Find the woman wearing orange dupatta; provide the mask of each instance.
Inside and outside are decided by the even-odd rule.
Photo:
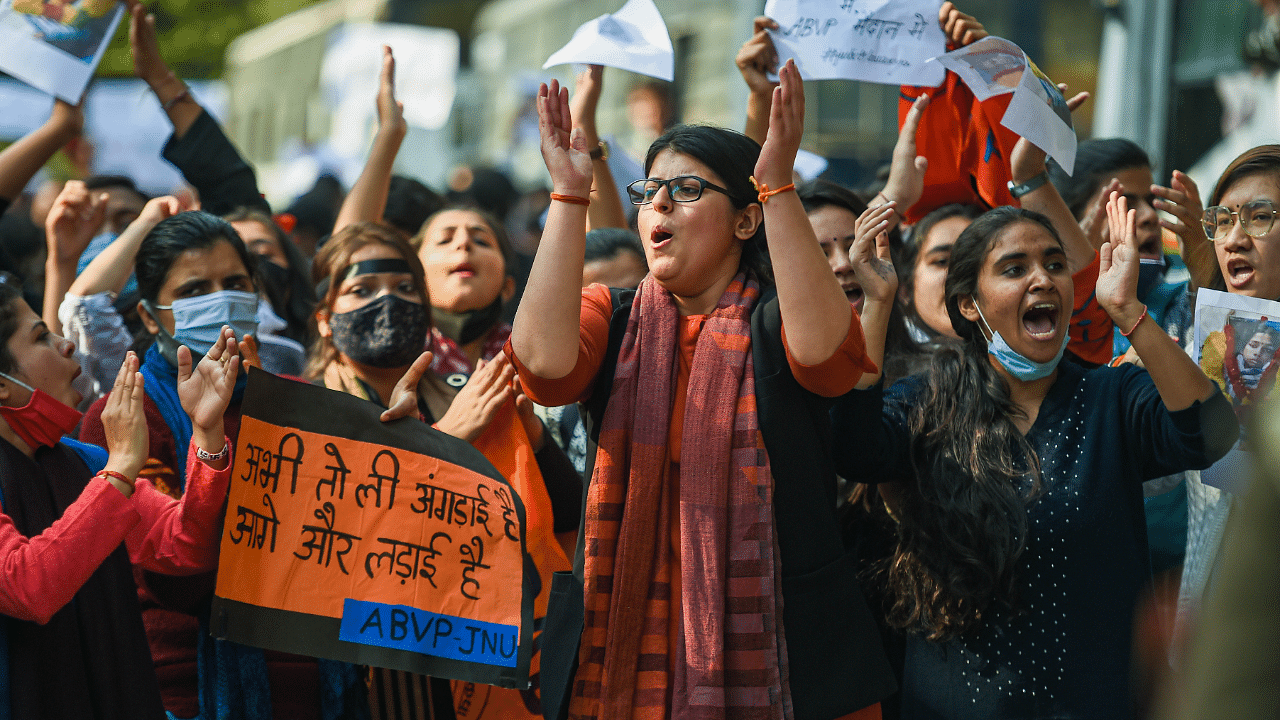
[[[764,148],[737,132],[708,127],[678,126],[653,143],[645,162],[647,178],[630,189],[651,273],[634,293],[580,286],[591,162],[582,133],[570,131],[567,91],[545,85],[538,96],[542,149],[556,192],[507,351],[531,397],[547,406],[585,400],[599,446],[586,498],[574,573],[556,573],[543,645],[542,698],[546,718],[837,718],[873,705],[894,689],[875,626],[843,550],[835,514],[835,478],[829,455],[828,400],[847,392],[875,364],[868,362],[860,323],[830,270],[791,183],[792,167],[803,129],[803,89],[793,64],[782,68]]]

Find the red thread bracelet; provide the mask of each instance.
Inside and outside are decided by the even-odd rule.
[[[557,201],[569,204],[584,206],[590,206],[590,199],[578,196],[555,193],[551,193],[549,198],[553,201]]]
[[[122,473],[105,469],[98,471],[97,475],[105,479],[112,478],[116,479],[131,487],[135,486],[135,481],[130,479]]]
[[[1130,329],[1126,332],[1122,330],[1121,335],[1127,338],[1131,335],[1148,315],[1148,309],[1144,304],[1144,308],[1138,319]]]
[[[795,183],[790,183],[775,190],[770,190],[767,184],[759,183],[754,176],[750,176],[749,180],[758,192],[758,201],[763,205],[767,203],[769,197],[785,192],[795,190]]]

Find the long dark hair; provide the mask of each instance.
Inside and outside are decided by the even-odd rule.
[[[1233,185],[1249,175],[1270,175],[1278,186],[1280,186],[1280,145],[1261,145],[1246,151],[1239,156],[1226,168],[1215,187],[1207,206],[1219,206],[1222,198]],[[1229,292],[1215,253],[1215,264],[1218,269],[1206,287],[1222,292]]]
[[[713,126],[685,124],[672,127],[651,144],[645,159],[644,172],[647,177],[658,154],[666,149],[691,157],[705,165],[723,181],[733,206],[739,210],[757,202],[758,193],[750,182],[761,148],[755,141],[739,132]],[[761,284],[773,284],[773,274],[768,254],[765,227],[762,221],[753,236],[744,241],[740,268],[754,275]]]
[[[923,398],[909,413],[914,485],[899,492],[899,541],[894,553],[883,569],[888,598],[888,620],[895,626],[921,632],[932,641],[962,635],[992,611],[1017,609],[1016,566],[1027,537],[1027,503],[1040,492],[1038,458],[1013,421],[1024,414],[1012,399],[1007,383],[989,363],[986,338],[977,324],[960,315],[960,299],[976,296],[979,274],[991,247],[1008,228],[1019,223],[1036,223],[1061,243],[1046,217],[1018,208],[1000,207],[981,215],[960,235],[953,249],[946,284],[946,306],[961,343],[940,346],[931,365]]]
[[[0,271],[0,373],[13,374],[16,369],[16,362],[9,350],[9,341],[19,328],[19,313],[16,303],[25,302],[23,294],[23,285],[20,279],[11,273]]]

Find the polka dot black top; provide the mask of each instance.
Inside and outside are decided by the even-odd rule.
[[[1018,565],[1020,613],[990,612],[977,627],[951,642],[931,642],[916,634],[908,637],[903,682],[903,718],[1130,718],[1129,678],[1132,617],[1139,590],[1150,573],[1141,483],[1145,480],[1208,465],[1217,458],[1205,447],[1228,447],[1236,432],[1226,400],[1218,396],[1179,412],[1168,412],[1147,372],[1129,365],[1088,371],[1064,361],[1026,438],[1041,462],[1043,490],[1028,507],[1028,539]],[[908,413],[926,388],[921,378],[907,378],[885,391],[879,387],[851,393],[834,412],[837,472],[849,480],[875,482],[898,479],[910,473]]]

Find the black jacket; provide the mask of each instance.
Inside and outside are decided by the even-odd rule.
[[[855,576],[854,558],[844,550],[836,509],[836,476],[831,457],[830,410],[835,401],[809,392],[792,376],[781,337],[781,321],[776,294],[768,288],[757,303],[750,319],[758,412],[774,478],[774,512],[782,575],[784,632],[788,656],[791,695],[797,720],[832,720],[875,703],[895,691],[895,680],[883,650],[879,632]],[[585,526],[582,522],[573,571],[554,574],[545,629],[542,638],[541,681],[543,713],[547,720],[566,718],[583,626],[583,570]],[[635,291],[612,290],[614,306],[606,355],[586,406],[592,439],[597,439]]]

